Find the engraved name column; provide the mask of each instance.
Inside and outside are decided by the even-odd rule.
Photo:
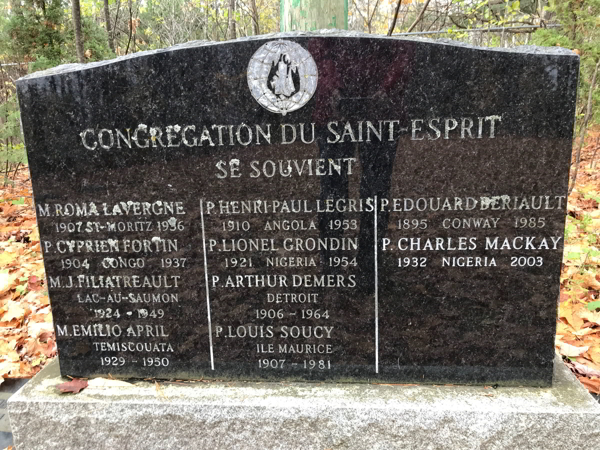
[[[186,270],[192,263],[189,257],[184,257],[184,233],[189,226],[184,203],[179,201],[149,199],[145,201],[121,201],[37,204],[38,217],[45,218],[46,235],[53,238],[41,240],[46,259],[50,262],[48,281],[50,290],[68,298],[70,303],[78,305],[79,313],[66,323],[56,322],[57,338],[85,340],[89,345],[74,349],[94,361],[99,370],[125,374],[140,367],[159,367],[168,372],[177,345],[170,339],[181,296],[181,290]]]
[[[250,60],[247,73],[249,89],[256,101],[269,112],[268,117],[274,123],[223,129],[223,141],[230,139],[237,145],[221,153],[215,164],[214,185],[210,196],[202,201],[204,242],[207,260],[207,279],[211,310],[215,369],[255,374],[261,377],[279,376],[283,373],[324,376],[334,368],[339,351],[334,343],[341,338],[338,305],[332,300],[336,292],[356,286],[356,256],[359,222],[356,215],[341,218],[337,211],[348,208],[348,198],[337,202],[321,200],[321,179],[336,173],[352,174],[354,158],[319,159],[314,123],[285,123],[283,117],[305,105],[315,92],[318,77],[316,64],[307,50],[298,44],[287,41],[274,41],[261,46]],[[245,149],[251,142],[253,151]],[[252,185],[252,190],[239,187]]]

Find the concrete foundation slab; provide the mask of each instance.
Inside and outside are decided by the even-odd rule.
[[[136,382],[109,387],[99,382],[77,394],[59,394],[54,386],[68,380],[60,378],[57,361],[52,362],[8,401],[11,424],[17,450],[85,450],[248,449],[299,449],[303,450],[350,449],[459,449],[562,450],[566,448],[600,448],[600,407],[558,359],[555,363],[553,388],[494,388],[455,386],[407,386],[352,384],[251,383],[193,382],[168,383]]]

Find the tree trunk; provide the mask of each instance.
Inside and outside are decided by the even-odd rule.
[[[129,18],[129,36],[127,46],[124,54],[128,54],[130,45],[132,40],[133,33],[134,27],[133,19],[132,0],[128,0]],[[135,43],[134,46],[135,48]]]
[[[236,2],[236,0],[229,0],[228,19],[228,38],[231,39],[236,39],[237,35],[236,30],[236,24],[234,18]]]
[[[402,3],[402,0],[398,0],[394,13],[394,15],[388,31],[387,36],[391,36],[395,28],[400,7]]]
[[[258,35],[260,34],[259,25],[259,16],[256,4],[256,0],[251,0],[252,15],[253,23],[253,27],[254,35]]]
[[[409,28],[407,32],[408,33],[410,33],[421,20],[429,3],[430,3],[430,0],[426,0],[419,14],[413,23]]]
[[[209,18],[209,0],[206,0],[205,9],[205,21],[204,34],[204,38],[205,40],[209,40],[208,34]]]
[[[218,23],[219,5],[218,0],[214,0],[215,16],[215,20],[213,32],[213,39],[214,41],[218,41]]]
[[[80,4],[79,0],[72,0],[72,10],[73,22],[75,33],[75,41],[78,59],[80,63],[84,63],[85,61],[81,21]]]
[[[106,28],[108,37],[108,41],[109,47],[113,53],[115,52],[114,43],[111,31],[111,24],[109,7],[108,0],[104,0],[104,11],[106,24]]]

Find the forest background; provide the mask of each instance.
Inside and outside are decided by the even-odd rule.
[[[280,30],[280,0],[0,0],[0,140],[0,164],[4,163],[5,181],[11,171],[27,161],[20,136],[19,117],[14,81],[24,74],[66,63],[99,61],[141,51],[162,48],[194,40],[225,40],[243,36],[271,33]],[[585,133],[590,124],[600,123],[600,114],[593,114],[600,106],[600,90],[594,89],[600,60],[600,0],[348,0],[348,29],[377,34],[391,34],[416,33],[424,37],[447,38],[482,46],[510,47],[527,44],[566,47],[581,56],[581,70],[578,96],[576,134]],[[313,0],[285,0],[295,6],[319,3]]]
[[[193,40],[225,40],[280,31],[280,0],[0,0],[0,169],[3,178],[0,185],[0,379],[30,377],[57,353],[25,151],[20,132],[20,120],[14,82],[25,74],[66,63],[99,61],[142,51],[162,48]],[[581,60],[565,241],[557,330],[556,349],[591,392],[600,394],[600,173],[595,162],[600,143],[600,95],[598,70],[600,63],[600,0],[348,0],[348,29],[382,35],[413,33],[423,37],[452,39],[480,46],[507,47],[529,44],[564,47],[580,55]],[[297,5],[315,0],[285,0]]]

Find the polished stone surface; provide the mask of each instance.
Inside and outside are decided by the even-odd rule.
[[[579,57],[566,49],[525,47],[514,51],[476,48],[448,43],[328,32],[282,34],[215,44],[199,43],[84,66],[72,65],[30,75],[17,83],[63,375],[77,376],[111,375],[119,377],[266,379],[490,384],[547,386],[551,383],[555,321]]]
[[[9,401],[9,411],[17,448],[31,450],[75,449],[98,450],[121,448],[130,450],[197,449],[224,449],[255,450],[259,449],[346,450],[382,449],[543,450],[562,450],[568,448],[600,448],[600,407],[557,357],[554,367],[554,383],[552,388],[500,388],[465,386],[414,386],[347,384],[222,382],[161,383],[143,382],[122,386],[110,386],[111,380],[92,380],[93,385],[74,395],[58,394],[55,386],[67,380],[60,377],[56,362],[47,367]]]

